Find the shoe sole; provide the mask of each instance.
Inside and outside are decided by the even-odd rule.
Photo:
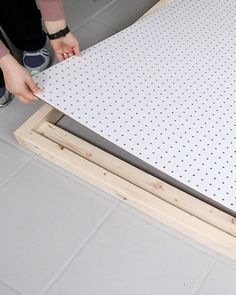
[[[0,104],[0,108],[3,108],[9,105],[13,100],[14,96],[12,94],[10,98],[6,103],[2,104]]]

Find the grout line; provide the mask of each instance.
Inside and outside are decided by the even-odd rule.
[[[193,287],[191,294],[192,295],[198,295],[200,291],[200,290],[207,279],[209,275],[212,271],[214,268],[216,264],[216,260],[214,260],[212,264],[210,266],[208,270],[205,274],[201,281],[200,280],[198,284],[197,282],[195,287]]]
[[[59,174],[60,175],[82,187],[87,189],[92,192],[95,193],[101,197],[106,199],[111,200],[120,204],[122,201],[117,198],[116,198],[111,194],[94,185],[88,181],[84,180],[78,176],[51,162],[43,158],[42,158],[36,154],[34,154],[34,156],[32,160],[40,165],[42,165]]]
[[[21,172],[32,160],[33,159],[28,159],[28,160],[17,169],[16,169],[14,173],[10,176],[1,184],[0,185],[0,190],[2,190],[11,180],[17,176],[17,174]]]
[[[216,258],[217,252],[204,245],[201,244],[192,238],[188,237],[186,234],[182,233],[159,221],[152,217],[147,215],[141,211],[121,200],[119,204],[119,207],[125,210],[130,214],[141,220],[146,223],[156,228],[156,229],[177,240],[188,245],[190,247],[200,252],[204,255],[210,257],[215,260],[216,260]]]
[[[19,152],[20,152],[26,156],[27,157],[32,159],[34,154],[33,152],[26,148],[22,146],[15,140],[15,144],[14,144],[10,141],[9,141],[5,138],[0,135],[0,141],[2,141],[6,144],[11,146],[11,147]]]
[[[72,31],[74,32],[78,30],[83,26],[87,24],[96,17],[96,16],[104,11],[112,5],[117,1],[119,0],[113,0],[110,2],[102,8],[89,17],[88,18],[88,19],[83,22],[77,27],[74,27],[76,28]],[[65,5],[65,7],[70,8],[68,9],[73,9],[70,7]]]
[[[234,260],[219,253],[216,253],[215,256],[217,262],[221,264],[223,264],[228,267],[235,271],[236,271],[236,264],[235,260]]]
[[[103,217],[102,219],[98,224],[95,229],[93,229],[84,241],[81,246],[77,249],[75,253],[69,260],[57,275],[54,277],[45,289],[41,295],[46,295],[48,292],[63,275],[74,261],[75,261],[80,254],[85,248],[104,224],[118,207],[119,205],[120,204],[116,204],[114,207],[109,210],[108,211]]]
[[[120,30],[119,28],[110,24],[103,22],[102,20],[98,19],[96,17],[92,20],[98,23],[106,26],[114,30],[116,30],[116,32],[118,32],[122,30],[124,29],[122,29]]]
[[[123,201],[116,198],[110,194],[98,188],[92,184],[86,181],[79,177],[74,175],[60,167],[34,154],[33,161],[37,162],[42,165],[69,179],[79,185],[97,194],[102,198],[114,200],[114,202],[117,202],[117,206],[121,207],[137,218],[142,220],[175,239],[179,240],[181,242],[186,243],[190,247],[194,247],[198,251],[199,251],[203,254],[216,259],[217,253],[209,248],[200,244],[192,239],[190,239],[185,235],[178,232],[169,227],[146,215],[137,209],[130,207],[130,205]]]
[[[96,17],[96,16],[104,11],[111,6],[116,2],[119,0],[113,0],[111,1],[106,5],[102,8],[92,15],[92,18]]]
[[[7,283],[5,282],[1,279],[0,280],[0,284],[1,284],[9,289],[15,293],[17,294],[15,295],[26,295],[15,288],[11,286]],[[3,295],[5,294],[0,294]]]

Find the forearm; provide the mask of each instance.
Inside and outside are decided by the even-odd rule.
[[[42,16],[45,23],[46,28],[49,34],[53,34],[65,28],[66,25],[65,16],[62,0],[38,0],[39,7],[41,11]]]
[[[47,30],[49,34],[53,34],[59,31],[64,29],[66,26],[66,20],[64,19],[56,21],[45,21],[45,25]]]
[[[65,15],[64,11],[63,2],[62,0],[38,0],[38,4],[42,15],[42,17],[45,22],[52,22],[65,19]]]
[[[3,71],[3,73],[7,70],[11,69],[18,65],[19,65],[19,64],[15,58],[11,55],[9,51],[5,54],[5,55],[0,58],[0,67]]]
[[[9,50],[0,39],[0,61],[1,59],[1,58],[8,54],[9,54]]]

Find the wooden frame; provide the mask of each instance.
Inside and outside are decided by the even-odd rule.
[[[102,150],[78,137],[71,134],[55,125],[57,121],[63,117],[63,113],[45,104],[15,131],[15,137],[20,144],[31,150],[40,156],[50,161],[127,203],[132,206],[172,228],[186,235],[212,249],[232,259],[236,260],[236,218],[179,190],[166,183]],[[157,9],[170,1],[162,0],[145,15],[150,14]]]

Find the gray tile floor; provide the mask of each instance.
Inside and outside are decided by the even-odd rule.
[[[236,263],[229,260],[206,248],[109,196],[105,193],[19,147],[13,137],[12,132],[43,103],[39,102],[28,106],[20,104],[17,100],[4,109],[0,110],[0,295],[109,295],[113,294],[132,295],[163,295],[191,295],[232,295],[236,294]],[[65,4],[68,23],[80,40],[82,49],[102,40],[133,22],[157,1],[154,0],[66,0]]]

